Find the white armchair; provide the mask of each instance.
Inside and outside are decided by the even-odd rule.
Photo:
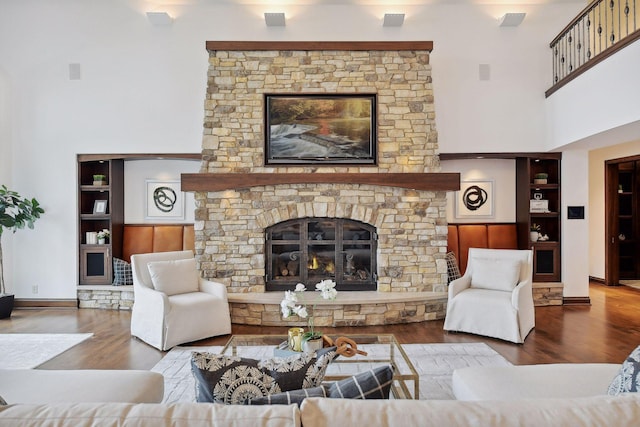
[[[485,249],[470,248],[467,269],[462,277],[451,282],[448,289],[448,302],[444,330],[466,332],[505,340],[517,343],[523,343],[527,335],[535,327],[535,316],[532,292],[532,250]]]
[[[134,302],[131,321],[131,334],[151,345],[163,351],[180,344],[219,335],[231,334],[231,323],[226,289],[225,285],[200,278],[196,268],[193,251],[183,251],[163,252],[131,255],[134,291]]]

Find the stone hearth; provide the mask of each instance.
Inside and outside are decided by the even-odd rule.
[[[202,172],[215,180],[215,175],[290,174],[386,174],[390,178],[403,174],[427,174],[440,172],[429,59],[431,43],[328,43],[281,42],[269,47],[269,43],[233,42],[208,42],[209,61]],[[384,183],[377,185],[355,181],[278,183],[266,185],[256,183],[213,190],[191,185],[183,175],[183,190],[196,190],[196,254],[203,277],[226,283],[232,310],[232,321],[236,323],[274,325],[301,324],[299,319],[283,320],[278,311],[283,292],[265,292],[265,228],[286,220],[309,217],[353,219],[374,226],[378,234],[377,268],[378,287],[376,292],[340,292],[337,301],[318,303],[317,325],[372,325],[423,321],[445,317],[446,295],[446,192],[441,186],[426,190],[423,185]],[[376,93],[378,101],[378,131],[377,166],[337,166],[313,165],[268,167],[264,165],[264,97],[265,93]],[[316,283],[305,283],[311,289]]]

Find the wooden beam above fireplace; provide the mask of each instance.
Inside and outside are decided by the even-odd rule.
[[[456,191],[460,189],[460,173],[454,173],[188,173],[181,175],[182,191],[199,191],[200,192],[232,190],[258,186],[292,184],[309,184],[322,183],[345,184],[360,184],[395,187],[427,191]]]
[[[418,51],[422,50],[430,52],[433,50],[433,41],[206,41],[206,49],[209,51],[239,51],[292,50],[309,51],[332,50],[357,51],[396,51],[405,50]]]

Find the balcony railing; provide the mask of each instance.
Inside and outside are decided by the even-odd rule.
[[[547,97],[564,85],[585,71],[634,41],[640,38],[640,0],[594,0],[568,25],[561,32],[550,44],[553,54],[553,85],[546,93]]]

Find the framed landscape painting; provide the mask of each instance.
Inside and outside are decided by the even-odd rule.
[[[315,94],[284,95],[266,94],[265,99],[265,164],[321,164],[325,165],[348,164],[376,164],[376,110],[377,100],[375,94],[344,94],[337,95]]]

